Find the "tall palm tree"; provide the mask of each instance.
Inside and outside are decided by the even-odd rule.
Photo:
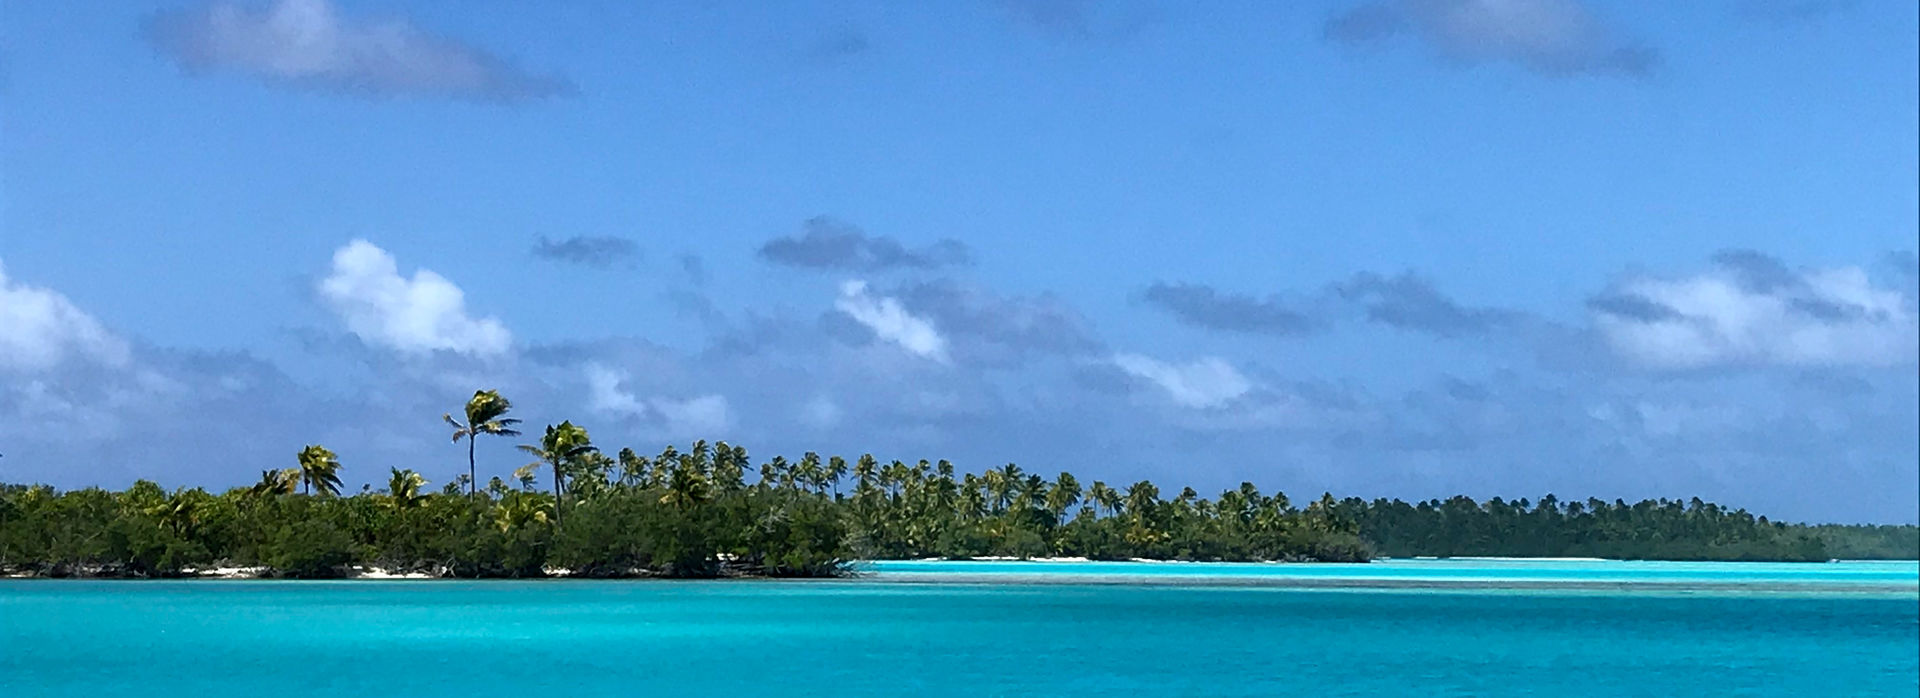
[[[310,495],[316,490],[323,495],[337,495],[341,482],[337,474],[340,464],[335,454],[321,445],[308,445],[298,453],[298,460],[301,483]]]
[[[1057,477],[1054,486],[1047,492],[1046,505],[1057,521],[1064,517],[1065,512],[1081,500],[1082,490],[1076,479],[1071,473],[1062,471]]]
[[[585,429],[574,425],[569,421],[564,421],[559,425],[548,425],[540,443],[519,446],[520,450],[535,456],[538,460],[529,466],[544,464],[552,468],[554,481],[553,485],[555,494],[554,523],[557,529],[562,523],[565,486],[565,476],[562,467],[573,463],[590,453],[598,452],[598,448],[592,445]]]
[[[835,500],[839,499],[840,492],[838,488],[841,480],[845,478],[849,471],[849,465],[845,459],[837,455],[829,458],[825,470],[825,475],[832,487]]]
[[[1148,515],[1152,513],[1159,503],[1159,490],[1151,481],[1142,480],[1126,488],[1125,495],[1126,508],[1132,513],[1135,519],[1142,520]]]
[[[816,452],[809,451],[804,453],[796,468],[796,477],[799,482],[803,483],[806,489],[816,493],[824,490],[826,479],[825,471],[821,458]]]
[[[856,487],[857,491],[865,492],[873,489],[878,469],[877,460],[870,454],[864,454],[857,460],[853,470],[856,480]]]
[[[989,476],[997,471],[999,489],[995,494],[997,504],[1003,511],[1011,506],[1015,497],[1023,485],[1025,474],[1015,463],[1009,463],[1004,466],[989,472]]]
[[[1089,487],[1088,496],[1100,509],[1104,509],[1107,516],[1114,516],[1119,514],[1123,504],[1123,500],[1118,491],[1101,481],[1096,481]]]
[[[501,417],[511,409],[511,403],[494,390],[481,390],[476,392],[465,406],[466,422],[456,421],[450,413],[443,415],[443,421],[456,428],[451,437],[455,444],[466,438],[469,445],[469,498],[477,497],[477,481],[474,440],[481,434],[500,436],[517,436],[521,433],[513,428],[521,420]]]

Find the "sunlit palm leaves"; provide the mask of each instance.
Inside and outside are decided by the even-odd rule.
[[[494,390],[481,390],[476,392],[466,405],[464,412],[466,418],[464,422],[454,419],[450,413],[443,415],[443,421],[456,428],[451,437],[453,442],[458,443],[464,438],[469,442],[469,463],[468,484],[470,496],[477,496],[477,479],[474,440],[481,434],[500,436],[516,436],[521,433],[513,428],[521,420],[503,417],[511,408],[511,403]]]
[[[565,420],[559,425],[548,425],[539,444],[520,445],[518,449],[536,457],[537,461],[528,466],[548,465],[552,468],[555,499],[554,519],[557,526],[562,522],[562,508],[559,504],[564,503],[566,475],[563,469],[569,466],[578,465],[581,459],[599,450],[593,446],[586,430]],[[522,480],[524,485],[532,483],[529,475]],[[521,473],[516,472],[516,477],[521,477]]]
[[[390,468],[391,473],[388,488],[389,501],[395,509],[404,510],[417,507],[426,499],[421,490],[427,483],[426,479],[415,471]]]
[[[492,509],[495,525],[500,531],[506,532],[536,524],[545,525],[549,523],[554,510],[552,504],[544,495],[528,492],[510,492]]]
[[[301,483],[309,494],[316,493],[328,496],[338,495],[341,482],[337,474],[341,463],[334,453],[320,445],[308,445],[298,453],[298,469]]]
[[[249,488],[249,492],[256,496],[266,496],[291,494],[298,490],[301,480],[301,468],[287,468],[262,471],[260,481]]]

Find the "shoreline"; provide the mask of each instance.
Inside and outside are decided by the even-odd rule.
[[[843,575],[816,577],[781,577],[751,574],[725,574],[714,577],[667,577],[642,573],[615,575],[578,574],[567,568],[546,568],[541,576],[513,577],[461,577],[438,572],[392,570],[375,566],[350,566],[339,576],[316,578],[321,581],[540,580],[677,579],[691,580],[756,579],[872,580],[875,573],[865,568],[871,564],[960,563],[1036,563],[1047,565],[1095,564],[1130,565],[1196,565],[1303,566],[1348,565],[1363,566],[1384,563],[1460,562],[1465,563],[1644,563],[1687,564],[1777,564],[1810,565],[1844,563],[1880,563],[1895,564],[1920,562],[1911,560],[1830,560],[1821,562],[1674,560],[1629,560],[1587,557],[1436,557],[1426,556],[1395,558],[1383,557],[1361,563],[1333,563],[1313,561],[1207,561],[1134,558],[1119,560],[1094,560],[1078,556],[1022,558],[1003,556],[985,556],[964,559],[936,558],[849,561]],[[231,581],[292,579],[277,576],[267,567],[222,566],[202,569],[187,569],[174,576],[140,576],[103,568],[82,569],[79,573],[56,576],[31,572],[14,571],[0,574],[0,580],[68,579],[101,580],[202,580]],[[893,578],[885,581],[932,581],[924,578],[935,575],[963,584],[970,575],[964,572],[927,572],[902,570],[886,574],[911,576],[918,579]],[[1116,572],[1116,576],[1130,578],[1136,576]]]

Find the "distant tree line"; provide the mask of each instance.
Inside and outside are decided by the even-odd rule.
[[[1700,501],[1492,500],[1482,503],[1464,497],[1415,503],[1322,496],[1301,508],[1282,493],[1264,494],[1249,482],[1206,499],[1189,487],[1167,497],[1148,480],[1118,487],[1061,473],[1050,478],[1011,465],[963,475],[946,461],[913,463],[805,454],[795,461],[777,456],[754,465],[743,446],[703,442],[645,457],[627,448],[608,456],[580,426],[563,421],[518,448],[532,459],[508,480],[475,481],[476,436],[520,437],[508,400],[483,390],[468,403],[463,420],[447,415],[454,442],[467,441],[470,471],[435,490],[413,470],[389,469],[386,486],[342,497],[339,457],[320,445],[299,450],[292,468],[264,471],[256,484],[215,494],[195,487],[169,491],[144,479],[123,491],[0,484],[0,571],[48,576],[177,576],[220,566],[262,568],[269,575],[300,578],[339,576],[358,566],[457,577],[540,577],[557,572],[592,577],[836,576],[860,559],[1080,556],[1095,559],[1366,561],[1375,556],[1585,556],[1632,559],[1824,561],[1833,557],[1920,559],[1920,529],[1910,526],[1794,526]]]

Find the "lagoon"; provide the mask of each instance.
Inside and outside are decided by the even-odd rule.
[[[1920,682],[1920,566],[1910,562],[1790,565],[1412,559],[1363,565],[1212,565],[1193,563],[870,562],[855,580],[698,582],[491,581],[331,582],[213,581],[150,582],[25,580],[0,582],[0,695],[17,696],[391,695],[412,697],[561,694],[580,696],[681,695],[987,696],[1108,694],[1184,696],[1357,695],[1912,695]]]

